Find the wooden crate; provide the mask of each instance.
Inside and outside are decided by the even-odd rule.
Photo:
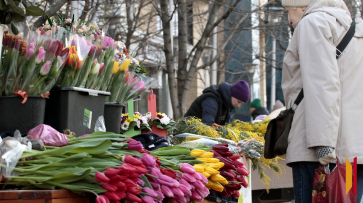
[[[83,195],[74,193],[67,190],[0,190],[0,203],[90,203],[90,197],[87,195]]]

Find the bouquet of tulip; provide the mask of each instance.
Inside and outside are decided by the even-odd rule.
[[[76,192],[86,192],[93,193],[97,196],[96,203],[113,202],[120,202],[120,200],[125,200],[133,202],[161,202],[165,201],[178,202],[202,201],[210,193],[205,185],[209,182],[203,175],[195,171],[194,167],[188,164],[176,160],[172,161],[166,159],[160,156],[185,153],[190,153],[189,149],[183,148],[165,149],[161,148],[156,154],[159,154],[160,158],[150,154],[147,150],[143,149],[142,144],[132,139],[119,134],[114,134],[106,132],[96,132],[88,136],[76,138],[68,138],[69,145],[61,147],[55,147],[47,146],[44,151],[34,150],[30,150],[24,151],[16,165],[13,169],[17,173],[13,173],[9,176],[4,177],[6,182],[1,183],[9,186],[14,185],[21,186],[25,189],[32,189],[36,188],[47,189],[66,189]],[[0,165],[2,167],[7,168],[6,163]],[[199,160],[194,163],[201,163]]]
[[[23,91],[30,95],[44,95],[51,89],[62,70],[68,57],[68,53],[63,51],[64,44],[57,39],[40,36],[35,32],[31,32],[26,36],[22,33],[18,35],[10,34],[6,32],[3,38],[3,49],[1,54],[3,59],[0,70],[0,87],[1,95],[12,95],[19,91]]]
[[[129,129],[134,128],[140,129],[144,131],[151,131],[151,129],[149,125],[149,123],[151,119],[151,114],[140,114],[139,112],[135,112],[133,115],[133,119],[128,116],[128,113],[122,115],[120,129],[121,127],[120,133],[124,133],[128,131]]]

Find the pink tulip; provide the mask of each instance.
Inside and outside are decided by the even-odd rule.
[[[188,183],[189,182],[184,179],[180,179],[180,185],[184,185],[185,186],[190,190],[192,189],[191,185]]]
[[[171,190],[173,192],[174,196],[184,196],[184,194],[181,190],[176,187],[172,187]]]
[[[201,188],[205,187],[203,183],[199,181],[196,181],[190,184],[196,188]]]
[[[138,185],[143,186],[145,185],[145,182],[143,180],[139,179],[138,178],[137,183]]]
[[[173,187],[173,182],[170,182],[159,179],[157,179],[157,182],[161,184],[161,185],[165,185],[171,187]]]
[[[180,171],[184,173],[186,173],[193,174],[195,171],[194,167],[187,163],[183,163],[179,164],[180,166]]]
[[[133,90],[137,90],[144,86],[144,82],[141,80],[137,82],[136,83],[133,88]]]
[[[90,50],[88,54],[88,56],[90,56],[95,52],[96,48],[96,47],[97,46],[93,45]]]
[[[168,186],[164,185],[162,185],[161,188],[162,193],[166,196],[169,197],[174,197],[174,195],[170,188]]]
[[[199,174],[200,173],[195,172],[190,174],[197,180],[201,180],[201,178]]]
[[[159,179],[164,180],[162,181],[173,182],[174,178],[173,180],[171,177],[161,174],[159,175]]]
[[[96,202],[97,203],[110,203],[109,199],[105,196],[103,195],[99,195],[98,197],[97,195]]]
[[[147,203],[155,203],[153,199],[151,197],[147,196],[142,196],[144,197],[141,197],[142,202]]]
[[[183,175],[183,179],[184,179],[188,182],[192,182],[190,183],[195,182],[196,182],[196,179],[194,177],[187,173],[184,173]]]
[[[180,173],[176,173],[176,177],[179,179],[182,179],[182,175]]]
[[[35,47],[33,43],[31,43],[28,48],[27,53],[26,51],[26,56],[27,60],[33,55],[35,51]]]
[[[50,69],[51,61],[48,61],[44,63],[40,70],[40,74],[43,75],[47,75]]]
[[[143,187],[143,192],[147,193],[148,194],[152,197],[154,198],[158,196],[158,194],[153,190],[147,187],[145,187],[144,189]]]
[[[174,198],[176,199],[175,200],[180,203],[187,203],[190,201],[186,201],[188,200],[183,196],[178,196]]]
[[[179,189],[184,193],[190,196],[191,196],[191,191],[188,186],[184,185],[185,184],[180,184],[180,185]]]
[[[133,142],[129,142],[128,145],[128,150],[133,150],[137,151],[143,149],[143,144],[142,146],[141,142],[135,141],[131,141]]]
[[[204,176],[205,175],[199,174],[201,178],[201,180],[200,180],[203,184],[207,184],[208,183],[208,179]]]
[[[135,77],[131,80],[130,79],[130,83],[128,84],[132,84],[139,78]]]
[[[180,187],[180,184],[177,180],[173,179],[173,187]]]
[[[156,165],[156,161],[153,157],[153,156],[146,154],[147,155],[143,155],[145,156],[141,158],[142,163],[146,166],[154,167]]]
[[[163,193],[162,194],[161,190],[157,191],[155,191],[157,194],[160,200],[163,200],[165,197]]]
[[[38,64],[45,59],[45,53],[46,53],[43,47],[40,47],[37,53],[36,54],[35,62]]]
[[[204,199],[195,191],[193,191],[191,197],[192,199],[197,200]]]
[[[150,182],[150,183],[152,186],[154,190],[159,190],[160,188],[160,184],[155,182]]]

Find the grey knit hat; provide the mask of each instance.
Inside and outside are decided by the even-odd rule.
[[[307,6],[314,0],[282,0],[282,6],[287,7],[285,6],[294,7],[302,7]]]

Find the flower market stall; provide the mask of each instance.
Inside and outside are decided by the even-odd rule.
[[[74,198],[76,202],[87,202],[93,197],[97,203],[134,202],[156,203],[164,201],[178,203],[203,202],[213,190],[222,196],[232,196],[244,202],[251,202],[251,170],[258,170],[261,180],[267,188],[270,180],[265,173],[266,168],[271,169],[277,177],[282,172],[277,158],[270,160],[263,158],[264,135],[268,121],[253,124],[237,121],[225,126],[209,126],[202,124],[200,120],[193,118],[182,118],[176,121],[164,113],[157,112],[155,96],[151,89],[148,98],[149,112],[134,112],[132,101],[150,89],[154,81],[143,68],[141,63],[129,55],[126,46],[103,34],[96,25],[72,19],[66,19],[59,15],[58,18],[48,18],[48,22],[35,32],[24,26],[4,32],[1,56],[0,79],[0,114],[5,118],[12,114],[12,119],[3,119],[0,123],[0,132],[4,132],[0,141],[1,196],[11,191],[19,197],[28,198],[53,199],[56,195],[60,199]],[[124,106],[129,109],[126,114]]]

